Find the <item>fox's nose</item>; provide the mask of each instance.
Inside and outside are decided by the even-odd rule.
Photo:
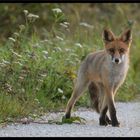
[[[119,64],[117,63],[119,63],[119,59],[117,58],[115,58],[115,63]]]

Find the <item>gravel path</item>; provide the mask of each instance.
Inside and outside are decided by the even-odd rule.
[[[121,126],[118,128],[110,126],[99,126],[98,122],[99,116],[97,113],[90,109],[82,108],[78,109],[77,111],[72,114],[73,115],[79,116],[85,119],[86,119],[86,124],[65,124],[61,125],[53,124],[40,124],[36,123],[24,124],[12,124],[5,127],[4,128],[0,127],[0,136],[3,137],[85,137],[135,137],[140,137],[140,103],[138,102],[130,102],[128,103],[116,103],[117,113],[118,119],[121,123]],[[63,115],[65,113],[62,112],[58,113],[51,113],[48,115],[42,117],[42,119],[48,120],[49,119],[60,119]]]

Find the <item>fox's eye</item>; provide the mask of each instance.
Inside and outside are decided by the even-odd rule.
[[[119,51],[121,53],[123,53],[125,50],[126,49],[120,48]]]
[[[116,51],[112,48],[111,48],[108,50],[112,53],[114,53]]]

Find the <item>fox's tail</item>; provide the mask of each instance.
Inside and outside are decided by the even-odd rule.
[[[101,112],[99,110],[99,90],[97,86],[97,85],[94,84],[96,83],[91,82],[88,88],[90,96],[91,102],[91,107],[97,111],[97,113]]]

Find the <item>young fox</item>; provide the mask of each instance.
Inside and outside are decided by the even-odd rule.
[[[85,90],[88,86],[90,97],[94,107],[99,114],[100,112],[99,124],[102,125],[112,124],[112,126],[117,126],[117,128],[120,124],[118,121],[116,114],[116,111],[114,103],[114,97],[118,89],[124,81],[128,70],[129,64],[129,51],[132,40],[131,30],[129,29],[125,30],[119,37],[116,37],[110,29],[104,29],[103,34],[103,38],[105,49],[94,53],[89,54],[86,58],[82,63],[79,70],[77,80],[71,97],[68,102],[65,115],[65,118],[70,118],[71,114],[72,107],[73,107],[76,101]],[[109,110],[111,121],[109,118],[106,113]]]

